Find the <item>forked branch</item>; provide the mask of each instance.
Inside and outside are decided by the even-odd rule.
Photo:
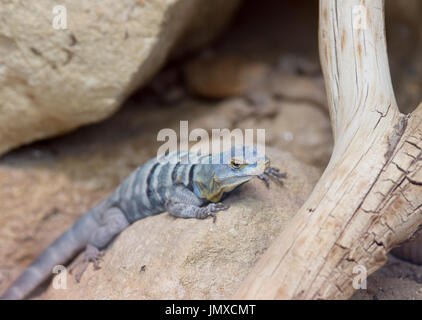
[[[242,284],[234,298],[243,299],[296,299],[347,298],[354,293],[353,283],[355,267],[365,268],[369,275],[385,263],[387,252],[413,234],[422,222],[422,160],[422,104],[410,117],[400,114],[394,97],[389,70],[384,27],[384,2],[380,0],[320,0],[320,16],[319,35],[320,55],[327,91],[332,126],[335,138],[335,147],[329,164],[310,197],[278,238],[273,243]]]

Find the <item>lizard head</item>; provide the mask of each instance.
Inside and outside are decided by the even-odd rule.
[[[214,161],[217,157],[217,161],[212,163],[218,163],[214,168],[214,181],[225,187],[235,187],[248,181],[255,176],[262,174],[266,168],[271,164],[269,160],[264,154],[259,154],[255,147],[243,146],[241,147],[234,147],[230,150],[222,153],[213,158]]]
[[[263,173],[265,169],[269,167],[270,163],[269,159],[264,155],[257,152],[256,148],[249,146],[244,146],[240,147],[235,147],[230,150],[212,156],[213,171],[212,178],[207,187],[207,199],[213,202],[219,201],[224,193],[232,191],[237,187],[249,181],[254,177]]]

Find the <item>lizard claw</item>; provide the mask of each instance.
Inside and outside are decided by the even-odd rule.
[[[89,264],[89,262],[93,262],[94,268],[96,270],[100,269],[99,262],[102,258],[104,256],[104,252],[99,250],[99,249],[91,245],[87,245],[86,249],[81,258],[80,258],[70,267],[69,272],[72,273],[72,272],[75,268],[81,264],[83,265],[77,274],[76,272],[75,279],[78,282],[80,282],[81,277],[87,268]]]
[[[258,175],[258,178],[262,180],[266,185],[268,189],[270,185],[270,180],[266,175],[265,173]]]
[[[224,211],[228,209],[230,207],[226,205],[221,202],[217,202],[219,203],[213,203],[213,205],[211,209],[215,211],[215,212],[220,211]]]
[[[281,185],[283,185],[284,181],[281,179],[283,179],[287,178],[287,174],[285,172],[281,173],[279,169],[275,167],[268,167],[262,174],[258,175],[258,178],[264,181],[267,187],[271,186],[270,185],[270,178],[271,178]]]
[[[215,224],[217,217],[215,212],[224,211],[230,208],[226,205],[220,202],[217,203],[211,203],[206,207],[202,208],[204,209],[200,217],[201,218],[203,219],[209,216],[213,217],[213,221]]]

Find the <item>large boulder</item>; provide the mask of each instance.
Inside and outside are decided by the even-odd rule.
[[[131,92],[147,81],[162,65],[170,53],[178,54],[211,40],[222,28],[229,19],[241,0],[206,0],[126,0],[122,1],[108,0],[64,0],[59,3],[66,8],[67,29],[56,29],[63,26],[64,19],[57,19],[64,11],[60,9],[55,12],[56,1],[50,0],[33,1],[4,1],[0,3],[0,13],[2,20],[0,27],[0,154],[22,144],[68,131],[82,125],[102,120],[114,112]]]

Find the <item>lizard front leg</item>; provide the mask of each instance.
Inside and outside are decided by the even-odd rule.
[[[104,254],[104,252],[99,249],[106,247],[111,241],[111,240],[129,226],[129,224],[123,212],[119,209],[114,207],[109,209],[102,214],[102,223],[94,232],[82,256],[76,260],[69,270],[70,274],[78,265],[82,264],[82,266],[75,276],[76,281],[79,282],[82,275],[88,266],[89,262],[93,262],[95,269],[99,269],[99,261]]]
[[[182,186],[177,186],[168,191],[169,197],[165,204],[166,210],[171,214],[178,217],[185,218],[191,218],[204,219],[212,215],[214,223],[216,220],[216,212],[226,210],[230,207],[220,202],[218,203],[211,203],[203,207],[204,201],[198,198],[193,192],[186,188]]]

